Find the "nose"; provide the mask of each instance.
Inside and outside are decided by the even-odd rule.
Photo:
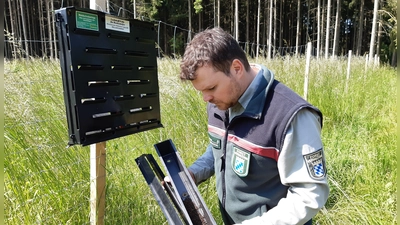
[[[203,99],[205,102],[209,102],[213,99],[212,95],[208,94],[203,92],[202,95],[203,93]]]

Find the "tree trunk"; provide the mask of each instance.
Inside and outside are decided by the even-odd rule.
[[[52,12],[54,12],[54,0],[51,0],[51,11],[50,15],[53,32],[52,33],[53,37],[52,39],[54,47],[54,59],[57,58],[58,54],[58,50],[56,41],[57,39],[56,34],[55,30],[56,31],[55,23],[54,18],[55,18]]]
[[[126,11],[125,13],[126,5],[126,1],[124,0],[122,0],[121,5],[121,6],[123,10],[122,9],[122,14],[118,16],[126,17]]]
[[[164,41],[164,54],[167,55],[169,54],[168,42],[166,29],[166,25],[164,24],[162,25],[163,29],[163,31],[164,39],[163,37]]]
[[[273,48],[272,56],[276,55],[275,54],[276,46],[276,39],[277,41],[276,37],[277,29],[276,30],[277,26],[277,14],[276,9],[277,3],[276,5],[276,0],[274,0],[274,5],[273,9],[274,17],[273,34],[273,44],[272,42]]]
[[[51,23],[51,20],[50,15],[51,17],[50,8],[50,1],[52,0],[45,0],[46,4],[47,21],[48,21],[47,27],[48,29],[48,36],[49,44],[50,58],[52,59],[54,58],[53,43],[52,27],[50,23]]]
[[[271,41],[272,37],[272,19],[273,13],[272,15],[273,6],[273,2],[271,1],[269,1],[270,6],[269,9],[269,26],[268,43],[268,48],[267,59],[270,60],[271,58],[271,49],[272,39]]]
[[[319,59],[320,49],[320,45],[321,29],[321,13],[320,6],[321,0],[318,0],[317,11],[317,47],[316,58]]]
[[[15,41],[16,41],[18,57],[23,57],[23,54],[22,49],[23,51],[22,41],[23,31],[21,30],[22,28],[22,23],[21,18],[20,11],[18,8],[18,0],[14,0],[16,1],[12,1],[14,5],[13,5],[15,9],[16,27],[16,29],[14,35]]]
[[[394,47],[392,55],[391,66],[396,67],[397,67],[397,51]]]
[[[369,62],[373,61],[374,55],[375,40],[376,32],[377,19],[378,9],[378,0],[374,0],[374,5],[373,18],[371,34],[370,46],[369,55]]]
[[[26,1],[26,7],[23,9],[26,16],[25,15],[26,20],[27,36],[27,43],[28,41],[27,52],[31,53],[28,55],[32,55],[35,56],[33,50],[33,46],[34,48],[35,43],[30,40],[34,40],[34,38],[32,38],[33,33],[31,29],[32,27],[31,21],[33,21],[31,17],[31,15],[30,10],[27,9],[31,9],[35,6],[29,4],[29,0],[27,3]]]
[[[361,55],[361,51],[363,36],[364,18],[364,0],[360,0],[360,5],[359,20],[357,28],[358,28],[357,44],[356,49],[356,55]]]
[[[40,40],[42,40],[41,45],[42,53],[42,57],[46,58],[48,55],[47,50],[47,46],[45,42],[46,38],[45,36],[45,32],[44,17],[42,16],[43,14],[43,0],[39,0],[39,3],[38,12],[40,16],[39,15],[39,20],[40,28],[39,26],[40,32]]]
[[[358,42],[357,40],[358,32],[357,28],[355,28],[353,33],[352,36],[351,40],[350,41],[352,50],[353,49],[355,49]]]
[[[136,14],[137,16],[136,9],[136,0],[133,0],[133,16],[135,20],[137,18]]]
[[[246,16],[246,37],[245,44],[246,42],[245,49],[246,53],[249,54],[249,49],[248,45],[250,42],[249,37],[250,23],[249,19],[250,20],[249,16],[250,12],[249,7],[250,9],[249,4],[250,4],[248,0],[246,3],[246,13],[247,11]]]
[[[329,54],[329,42],[330,26],[330,14],[331,4],[331,0],[328,0],[327,5],[327,15],[326,20],[327,18],[326,24],[327,28],[326,26],[326,32],[325,49],[325,59],[327,59]]]
[[[229,20],[230,24],[231,34],[234,34],[231,36],[235,37],[234,32],[235,34],[235,8],[234,10],[235,6],[235,0],[231,0],[230,4],[232,5],[230,7],[231,11],[230,9],[231,14],[230,12],[231,17],[230,18],[230,22]]]
[[[220,0],[217,0],[217,26],[220,27]]]
[[[259,54],[259,47],[260,41],[259,43],[260,31],[260,16],[261,4],[261,0],[258,0],[257,11],[257,33],[256,38],[257,36],[256,45],[256,58],[258,58]]]
[[[191,20],[192,15],[191,14],[191,0],[188,0],[188,20],[189,18],[188,23],[189,21],[188,27],[189,31],[188,36],[188,42],[192,41],[191,40],[192,25]]]
[[[325,15],[326,3],[325,5],[326,1],[324,0],[323,0],[321,8],[322,8],[321,21],[321,32],[320,37],[321,41],[320,50],[320,55],[322,55],[324,47],[324,43],[323,38],[325,35],[324,31],[325,29],[325,17],[326,19]]]
[[[280,1],[279,22],[279,36],[278,41],[279,39],[279,47],[282,47],[283,31],[283,6],[284,0],[282,0]]]
[[[235,0],[235,37],[236,41],[239,41],[239,22],[238,7],[238,0]]]
[[[17,57],[17,50],[15,42],[16,40],[16,30],[15,25],[16,27],[15,13],[13,13],[13,9],[17,9],[14,7],[12,7],[12,3],[11,0],[8,0],[9,4],[10,19],[11,29],[10,36],[11,34],[10,46],[11,44],[12,54],[13,58],[16,59]]]
[[[214,12],[213,17],[214,27],[218,26],[217,25],[216,18],[217,13],[216,15],[216,0],[213,0],[213,10]]]
[[[199,32],[203,30],[204,30],[204,18],[203,20],[204,16],[204,10],[202,10],[199,14],[200,22],[199,20],[200,27]]]
[[[264,1],[263,14],[264,14],[263,19],[264,28],[262,33],[263,35],[263,56],[266,57],[266,50],[265,52],[266,47],[268,44],[268,39],[266,31],[268,30],[268,22],[267,24],[268,18],[268,0],[266,0]]]
[[[341,4],[341,0],[337,0],[336,18],[335,19],[335,28],[334,35],[333,50],[332,57],[336,57],[338,53],[339,40],[340,26],[340,18]]]
[[[10,28],[8,26],[9,23],[7,19],[6,12],[6,5],[3,9],[4,21],[4,25],[5,25],[4,29],[5,34],[4,39],[4,60],[10,58],[10,45],[9,38],[8,34],[10,33]],[[5,6],[5,3],[4,4]],[[12,57],[12,54],[11,55]]]
[[[377,41],[376,54],[378,55],[378,59],[379,61],[380,51],[380,47],[381,37],[382,29],[382,25],[380,21],[382,21],[381,15],[379,15],[380,18],[378,24]]]
[[[295,55],[298,56],[299,41],[300,35],[300,10],[301,12],[300,7],[300,0],[297,0],[297,18],[296,35],[296,48]]]
[[[25,14],[23,8],[24,10],[24,6],[23,0],[19,0],[20,6],[21,18],[22,24],[23,34],[25,45],[25,49],[26,57],[30,58],[29,57],[30,55],[29,48],[28,37],[26,24],[25,21]]]

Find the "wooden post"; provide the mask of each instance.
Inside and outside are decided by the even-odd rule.
[[[309,69],[310,65],[311,51],[312,47],[311,42],[308,42],[307,46],[306,59],[305,77],[304,82],[304,99],[307,100],[308,92],[308,87]]]
[[[90,207],[90,225],[104,225],[105,209],[106,183],[106,142],[102,142],[90,145]]]
[[[103,225],[105,217],[105,211],[106,181],[106,142],[102,142],[90,145],[90,225]],[[108,0],[90,0],[90,9],[107,12],[109,12],[108,5]]]
[[[347,74],[347,78],[346,76],[347,80],[349,80],[350,74],[350,68],[351,62],[352,50],[349,50],[348,55],[348,61]]]
[[[349,50],[348,57],[348,62],[347,71],[346,84],[345,89],[345,93],[347,93],[348,88],[348,84],[350,76],[350,70],[351,62],[352,50]]]

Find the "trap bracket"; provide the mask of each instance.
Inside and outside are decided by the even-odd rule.
[[[171,140],[167,140],[154,145],[163,165],[167,169],[167,174],[170,178],[171,182],[164,182],[165,176],[151,154],[145,154],[135,159],[140,169],[170,225],[171,224],[200,225],[217,225],[199,192],[189,173]]]

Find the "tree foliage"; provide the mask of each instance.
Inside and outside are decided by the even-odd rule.
[[[291,48],[299,49],[299,54],[304,54],[306,42],[312,42],[313,48],[321,50],[320,55],[328,49],[328,55],[346,55],[349,50],[355,50],[359,44],[356,55],[362,55],[368,54],[370,42],[373,13],[373,0],[342,0],[340,6],[336,5],[338,1],[332,1],[330,17],[331,25],[326,30],[327,14],[327,1],[321,0],[320,15],[317,14],[318,10],[317,0],[300,0],[300,7],[297,0],[275,1],[261,0],[260,18],[257,18],[258,6],[257,1],[246,1],[240,0],[238,10],[239,14],[238,23],[238,37],[240,44],[249,49],[249,54],[254,51],[250,49],[259,39],[259,53],[263,52],[267,44],[271,42],[272,55],[292,54]],[[161,49],[164,54],[169,55],[175,52],[181,55],[185,44],[190,39],[189,26],[193,34],[216,25],[216,20],[220,21],[219,26],[235,35],[235,2],[231,0],[109,0],[110,12],[112,14],[154,22],[157,27]],[[72,6],[89,8],[89,0],[40,0],[36,1],[20,0],[5,0],[4,17],[6,46],[5,51],[7,57],[25,57],[28,53],[32,56],[49,57],[56,55],[56,46],[54,42],[54,10],[61,7]],[[378,39],[375,43],[380,50],[381,60],[390,60],[397,50],[397,0],[381,0],[379,6],[379,32]],[[270,14],[269,5],[273,1],[272,17],[274,22],[269,23]],[[193,12],[189,20],[188,7],[189,3]],[[338,34],[335,43],[335,51],[332,50],[334,41],[334,33]],[[327,30],[329,31],[328,47],[325,40]],[[337,29],[335,25],[336,15],[339,15]],[[257,24],[260,20],[260,32],[257,34]],[[320,29],[317,29],[318,15],[320,20]],[[297,25],[299,11],[300,15],[299,25]],[[317,47],[317,38],[321,41]],[[298,38],[298,46],[296,46],[296,38]],[[220,17],[216,18],[218,10]],[[336,14],[339,6],[340,13]],[[361,4],[363,4],[363,11],[361,11]],[[271,27],[272,33],[268,33]],[[17,43],[16,40],[24,40]],[[320,34],[316,30],[321,30]],[[176,41],[177,37],[181,41]]]
[[[203,9],[202,4],[202,0],[195,0],[194,5],[195,12],[196,14],[200,13]]]

